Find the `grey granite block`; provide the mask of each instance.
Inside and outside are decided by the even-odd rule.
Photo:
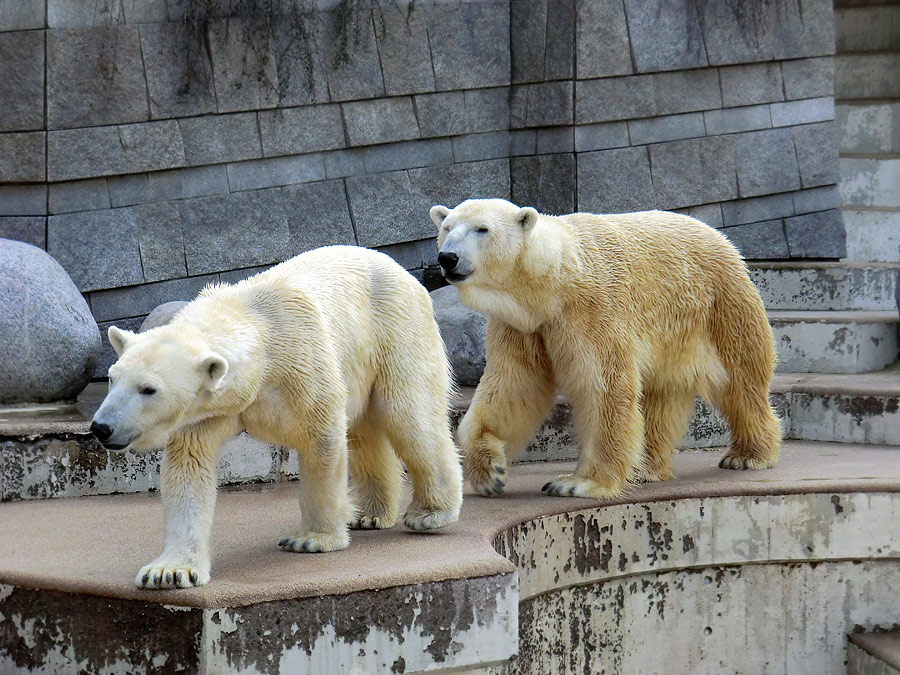
[[[723,225],[727,227],[734,225],[767,220],[772,220],[794,215],[794,206],[791,193],[777,194],[722,203]]]
[[[105,290],[90,293],[92,313],[97,321],[113,321],[131,317],[140,317],[135,330],[139,326],[145,316],[162,303],[176,301],[191,301],[208,285],[218,282],[218,275],[207,275],[170,280],[130,287]]]
[[[781,67],[785,93],[787,99],[804,99],[818,97],[834,97],[834,59],[830,56],[825,57],[785,61],[781,62]]]
[[[44,33],[40,31],[0,33],[0,99],[3,103],[0,107],[0,131],[23,131],[43,128],[44,108]],[[0,17],[4,9],[0,3]]]
[[[840,207],[840,199],[836,185],[825,185],[827,186],[803,190],[792,193],[794,209],[794,214],[805,214],[813,212],[834,209]]]
[[[715,135],[770,128],[772,123],[769,105],[757,105],[744,107],[710,110],[703,113],[706,131],[709,135]]]
[[[426,24],[423,11],[414,5],[405,9],[396,5],[378,6],[375,12],[376,39],[386,94],[392,96],[433,91],[435,85]]]
[[[133,24],[166,22],[168,18],[167,0],[121,0],[122,7],[126,23]]]
[[[7,182],[38,182],[46,180],[46,150],[47,136],[46,132],[0,133],[0,183]]]
[[[407,170],[387,173],[346,178],[350,209],[360,245],[371,247],[424,238],[434,234],[427,214],[430,206],[416,200]]]
[[[48,191],[46,185],[0,185],[0,215],[9,216],[23,216],[46,215],[48,208]]]
[[[433,236],[426,239],[377,247],[379,251],[391,256],[396,262],[408,270],[425,267],[431,265],[436,264],[438,251],[435,238]]]
[[[784,225],[782,219],[777,219],[723,228],[721,232],[737,247],[743,257],[749,259],[781,259],[790,257],[787,241],[784,232]]]
[[[627,122],[616,122],[582,125],[576,126],[574,135],[576,151],[580,152],[629,146],[629,134]]]
[[[656,108],[656,114],[670,114],[718,108],[722,106],[722,100],[717,68],[658,73],[652,74]]]
[[[650,146],[650,161],[656,205],[662,208],[682,207],[737,198],[737,185],[735,177],[735,151],[731,136],[718,136],[691,140],[677,141]]]
[[[631,144],[638,145],[705,136],[706,132],[704,126],[704,113],[697,112],[686,114],[662,116],[637,120],[632,120],[627,123]]]
[[[50,132],[48,136],[48,178],[52,181],[71,180],[90,177],[161,170],[183,166],[186,162],[182,138],[177,122],[173,120],[128,125],[90,128]]]
[[[412,188],[417,197],[419,204],[428,204],[424,208],[424,215],[429,224],[428,211],[433,204],[442,203],[449,206],[454,206],[466,199],[495,197],[508,199],[510,195],[510,162],[506,159],[495,159],[483,161],[456,164],[446,167],[437,167],[409,170],[409,174]],[[433,223],[431,229],[427,236],[433,235]]]
[[[414,99],[418,122],[422,137],[446,136],[464,133],[468,130],[466,115],[465,93],[460,91],[442,93],[417,95]],[[508,103],[507,105],[507,124],[508,122]]]
[[[822,97],[820,98],[810,99],[770,104],[772,125],[777,127],[820,122],[834,119],[834,99],[830,97]]]
[[[218,274],[219,281],[222,283],[234,284],[267,270],[275,265],[264,265],[247,268],[225,271]]]
[[[724,107],[741,106],[784,100],[782,73],[778,63],[771,62],[758,64],[740,65],[724,67],[719,69],[723,102]]]
[[[97,28],[82,28],[48,31],[47,36],[47,112],[49,129],[57,129],[137,122],[149,119],[149,110],[138,28],[134,26],[117,25]]]
[[[676,211],[694,218],[714,228],[721,228],[723,225],[722,206],[717,203],[694,206]]]
[[[546,43],[544,53],[544,80],[565,79],[572,79],[575,75],[575,62],[577,58],[575,52],[577,0],[551,0],[547,3],[548,7],[546,26]]]
[[[144,281],[141,263],[138,224],[131,209],[112,209],[50,216],[48,220],[48,233],[47,250],[65,268],[81,292],[138,284]]]
[[[281,189],[269,189],[212,197],[184,200],[179,203],[184,229],[185,252],[189,275],[197,275],[282,261],[290,256],[290,234],[286,219]]]
[[[367,145],[413,139],[419,137],[418,125],[411,98],[407,96],[387,99],[375,99],[367,101],[356,101],[343,104],[344,117],[350,145]]]
[[[147,198],[141,202],[154,202],[221,194],[225,194],[229,191],[227,171],[225,165],[204,166],[155,172],[149,174],[147,184]]]
[[[236,114],[207,116],[177,120],[183,144],[186,164],[191,165],[199,165],[258,158],[262,156],[262,152],[256,113],[240,113]]]
[[[691,0],[625,0],[625,4],[631,48],[637,72],[650,72],[702,67],[708,65],[698,10],[698,4]]]
[[[323,180],[325,176],[324,160],[320,152],[310,154],[279,157],[233,163],[227,165],[228,182],[230,191],[234,192]]]
[[[558,127],[542,128],[537,130],[537,135],[536,152],[539,154],[549,154],[569,152],[574,152],[574,129],[571,125],[570,126]]]
[[[130,207],[137,223],[141,261],[144,280],[150,282],[183,277],[187,276],[182,222],[179,210],[173,201],[155,204],[148,204]]]
[[[510,42],[512,81],[518,83],[573,78],[573,57],[575,0],[511,0],[510,5],[510,32],[517,37]]]
[[[465,162],[506,157],[510,156],[510,131],[500,131],[460,136],[452,138],[452,155],[456,162]]]
[[[106,178],[51,184],[49,188],[49,210],[50,214],[107,209],[111,207],[109,191]]]
[[[153,201],[150,195],[149,180],[147,173],[118,176],[111,176],[107,179],[107,183],[112,207],[126,206]]]
[[[621,0],[600,1],[592,0],[576,0],[576,77],[580,79],[595,78],[629,74],[633,72],[628,29],[624,5]]]
[[[328,102],[330,100],[325,56],[327,49],[322,32],[322,23],[310,20],[308,15],[302,12],[295,14],[288,12],[286,18],[276,22],[272,27],[276,58],[275,66],[277,74],[277,97],[279,106],[294,106]]]
[[[0,0],[0,31],[16,31],[45,28],[46,0]]]
[[[212,68],[217,107],[218,112],[232,112],[274,107],[278,102],[278,77],[276,67],[276,56],[274,40],[262,40],[254,29],[255,22],[249,18],[231,18],[211,21],[208,39],[208,47],[212,62]]]
[[[146,75],[151,117],[155,119],[199,115],[217,111],[212,68],[206,49],[188,47],[192,36],[184,23],[151,23],[139,26],[140,39]]]
[[[536,151],[537,139],[537,131],[532,129],[516,130],[510,132],[510,143],[509,150],[510,156],[534,155]]]
[[[800,177],[790,129],[771,129],[734,135],[738,184],[741,197],[748,197],[800,189]]]
[[[510,112],[509,89],[505,87],[495,87],[491,88],[468,90],[464,92],[465,120],[462,129],[457,133],[469,133],[504,130],[508,129],[510,124]]]
[[[69,0],[47,0],[47,24],[50,29],[104,26],[125,23],[125,17],[122,5],[122,0],[93,0],[89,2],[73,2]]]
[[[264,157],[287,155],[342,148],[345,144],[344,132],[340,106],[335,104],[276,109],[272,111],[259,111],[259,125]]]
[[[649,157],[646,147],[638,147],[581,153],[577,155],[577,210],[598,213],[616,213],[645,210],[655,207],[654,185],[651,181]]]
[[[507,1],[452,4],[440,4],[421,7],[426,17],[436,87],[437,91],[506,85],[510,83],[510,11]]]
[[[833,121],[800,126],[791,129],[799,167],[801,181],[804,188],[837,183],[840,178],[838,151],[837,128]]]
[[[797,216],[785,219],[785,229],[791,257],[816,258],[841,258],[846,256],[846,234],[843,221],[839,210],[833,209],[826,211]]]
[[[892,50],[900,43],[900,7],[895,3],[863,2],[861,7],[835,7],[836,37],[836,53],[857,51]]]
[[[575,188],[575,157],[572,153],[543,155],[534,157],[516,157],[511,160],[511,200],[521,206],[532,206],[540,212],[559,215],[571,213],[576,210]]]
[[[573,123],[573,83],[570,80],[513,86],[510,107],[510,124],[512,128],[567,125]]]
[[[282,192],[290,237],[290,256],[321,246],[340,244],[354,245],[357,243],[350,215],[348,202],[343,181],[335,180],[284,187]]]
[[[0,238],[21,241],[46,250],[46,216],[2,216],[0,220]]]
[[[365,161],[365,155],[366,149],[362,148],[353,148],[355,149],[331,151],[323,153],[326,178],[341,178],[351,176],[366,174]]]
[[[613,121],[623,119],[653,116],[657,113],[654,90],[654,81],[651,75],[636,76],[577,81],[575,85],[575,120],[577,124]]]
[[[446,164],[452,163],[454,159],[454,150],[457,139],[441,138],[402,142],[368,147],[364,149],[364,165],[367,173],[378,173],[403,169]]]
[[[372,11],[349,4],[346,12],[324,12],[320,16],[321,43],[323,47],[324,63],[327,75],[330,98],[334,102],[384,96],[385,90],[381,66],[376,43]]]

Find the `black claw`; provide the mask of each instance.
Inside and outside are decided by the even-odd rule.
[[[573,486],[566,491],[566,493],[568,496],[572,496],[574,495],[575,487]]]
[[[172,581],[172,573],[168,571],[165,575],[165,581],[166,585],[171,585]]]
[[[552,482],[549,482],[547,483],[540,489],[544,492],[548,492],[550,487],[552,486]]]
[[[199,579],[198,574],[196,571],[192,571],[189,575],[189,579],[192,584],[196,586],[198,583]]]
[[[504,474],[506,473],[506,469],[501,466],[495,464],[494,469],[497,473]]]
[[[176,572],[174,577],[176,586],[181,586],[182,584],[183,575],[181,571],[177,571],[179,572]]]
[[[150,574],[149,572],[146,572],[142,578],[142,585],[146,586],[149,582]]]
[[[312,545],[313,545],[311,540],[306,540],[303,545],[303,550],[307,552],[311,552],[312,550]]]
[[[161,575],[157,574],[153,574],[152,581],[153,585],[158,586],[161,580]]]
[[[289,538],[285,537],[286,538],[282,538],[278,543],[279,546],[281,547],[285,546],[289,541]]]

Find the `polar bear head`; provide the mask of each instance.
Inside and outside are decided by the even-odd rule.
[[[225,357],[210,350],[202,338],[188,328],[167,325],[139,335],[110,326],[107,337],[120,359],[109,369],[109,392],[92,419],[91,429],[106,448],[117,450],[128,449],[146,451],[164,447],[171,432],[194,419],[202,406],[221,385],[229,367]]]
[[[530,207],[519,207],[504,199],[471,199],[463,202],[453,209],[440,205],[433,206],[430,211],[430,217],[438,229],[439,264],[444,277],[451,283],[488,286],[497,285],[502,286],[514,270],[516,263],[530,233],[538,221],[538,212]]]

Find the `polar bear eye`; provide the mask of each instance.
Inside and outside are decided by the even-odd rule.
[[[150,386],[141,386],[138,391],[142,395],[147,396],[151,396],[155,394],[157,390]]]

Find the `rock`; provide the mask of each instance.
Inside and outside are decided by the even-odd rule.
[[[434,307],[435,315],[451,364],[457,384],[467,386],[476,386],[485,370],[485,332],[487,319],[485,315],[476,312],[463,305],[459,298],[457,290],[451,286],[445,286],[430,293]]]
[[[143,333],[155,328],[169,323],[178,311],[179,312],[189,302],[185,301],[171,301],[162,304],[153,309],[140,326],[139,332]]]
[[[90,380],[96,364],[101,344],[99,330],[87,304],[62,266],[43,250],[31,245],[6,239],[0,239],[0,335],[0,404],[42,403],[74,400]]]

